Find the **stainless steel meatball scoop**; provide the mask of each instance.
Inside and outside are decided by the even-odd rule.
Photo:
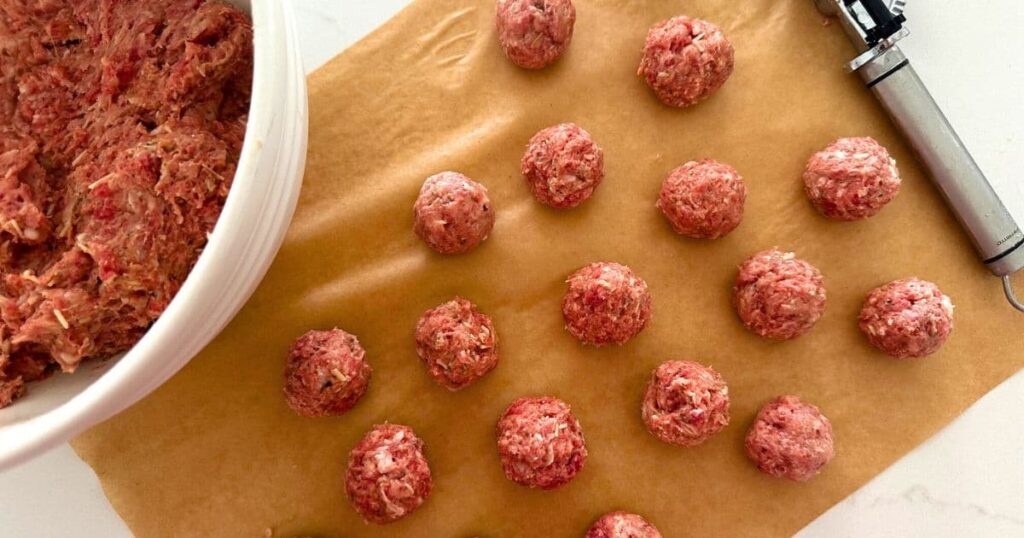
[[[818,10],[828,16],[836,17],[860,54],[845,66],[848,71],[857,73],[882,104],[897,127],[901,130],[957,218],[972,240],[983,263],[996,275],[1002,278],[1006,297],[1015,308],[1024,312],[1024,304],[1014,296],[1009,276],[1024,268],[1024,233],[1014,220],[897,44],[899,40],[910,34],[904,26],[906,0],[815,0]]]

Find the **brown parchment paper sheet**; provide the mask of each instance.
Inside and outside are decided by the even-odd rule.
[[[421,0],[309,78],[311,116],[309,158],[300,206],[280,254],[265,281],[233,323],[177,376],[137,406],[78,438],[73,446],[97,472],[114,506],[139,536],[257,536],[271,528],[277,537],[306,533],[357,537],[580,536],[595,517],[614,508],[642,512],[668,536],[778,536],[793,533],[951,420],[977,398],[1024,365],[1024,317],[1014,313],[869,93],[840,67],[853,54],[839,27],[826,27],[809,0],[753,1],[579,0],[575,41],[560,63],[542,72],[525,72],[506,62],[495,41],[492,0]],[[348,504],[341,482],[348,451],[372,424],[387,421],[410,424],[425,441],[436,487],[422,509],[390,527],[366,526]],[[829,295],[827,313],[812,332],[794,341],[774,344],[744,331],[729,304],[731,279],[746,255],[775,245],[794,250],[823,270]],[[514,486],[500,471],[493,431],[497,417],[516,396],[546,394],[566,399],[580,418],[591,454],[584,469],[570,485],[550,493]],[[683,12],[721,24],[737,50],[736,72],[719,94],[690,111],[663,107],[634,74],[647,28],[660,20]],[[906,179],[900,196],[877,217],[858,223],[832,223],[816,214],[803,196],[800,175],[807,156],[838,136],[873,135],[892,150]],[[281,395],[283,357],[291,340],[307,330],[337,325],[359,336],[375,371],[367,397],[342,418],[304,419],[290,412]],[[730,384],[733,406],[730,427],[702,447],[680,450],[648,435],[639,417],[639,400],[652,367],[674,357],[714,364]],[[563,330],[560,309],[565,275],[596,259],[626,262],[648,281],[654,298],[654,318],[644,333],[624,346],[606,349],[583,348]],[[955,331],[942,351],[924,360],[897,362],[870,349],[854,320],[866,291],[889,280],[913,275],[937,281],[957,304]],[[801,485],[759,474],[743,455],[742,438],[759,404],[781,393],[795,393],[819,405],[834,423],[838,456],[818,478]],[[432,383],[414,352],[412,329],[421,312],[459,293],[495,317],[502,363],[480,383],[454,395]],[[706,155],[733,164],[750,187],[744,223],[731,235],[716,242],[696,242],[676,237],[653,205],[662,179],[673,166]],[[517,169],[526,141],[536,130],[561,121],[575,121],[590,131],[606,152],[607,178],[590,201],[575,210],[560,213],[535,203]],[[475,252],[454,258],[435,255],[413,236],[411,207],[423,178],[444,169],[459,170],[487,185],[499,218],[491,238]]]

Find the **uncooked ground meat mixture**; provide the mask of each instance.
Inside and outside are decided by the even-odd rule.
[[[369,523],[386,524],[399,520],[419,508],[432,490],[432,476],[424,451],[424,443],[409,426],[395,424],[383,424],[374,426],[349,453],[346,477],[346,491],[355,510]]]
[[[761,471],[772,476],[805,482],[817,474],[834,456],[832,425],[816,406],[802,402],[797,396],[786,395],[764,405],[759,412],[745,439],[747,455]]]
[[[367,391],[372,371],[365,359],[365,352],[355,336],[337,328],[327,331],[310,331],[296,339],[289,350],[284,376],[285,380],[284,391],[287,403],[298,414],[311,417],[340,415],[351,409]]]
[[[678,234],[697,239],[714,239],[727,235],[739,225],[742,219],[747,190],[743,179],[733,167],[710,158],[699,161],[690,161],[672,171],[663,182],[656,206],[660,209]]]
[[[730,419],[729,412],[730,402],[728,388],[722,376],[712,368],[690,361],[669,361],[660,365],[654,370],[643,398],[641,410],[642,419],[650,432],[663,441],[685,447],[697,446],[726,427]]]
[[[430,375],[439,384],[453,391],[466,387],[490,372],[498,364],[497,335],[492,320],[469,301],[460,297],[426,311],[417,323],[415,334],[417,354],[426,365]]]
[[[890,282],[870,292],[864,302],[859,318],[859,327],[873,346],[896,358],[922,357],[937,351],[947,339],[952,331],[954,306],[950,298],[942,293],[936,284],[915,278],[908,278]]]
[[[426,179],[414,204],[414,232],[434,250],[442,254],[460,254],[470,251],[486,240],[493,228],[496,217],[486,187],[460,173],[447,171],[432,176]]]
[[[599,518],[588,530],[584,538],[663,538],[657,528],[640,515],[621,511],[607,513]]]
[[[840,138],[812,156],[807,163],[803,178],[806,193],[815,208],[825,216],[839,220],[850,221],[863,219],[875,215],[899,193],[901,180],[895,161],[884,147],[872,138]]]
[[[535,198],[543,204],[560,209],[576,207],[591,196],[604,177],[604,151],[593,140],[589,132],[572,123],[564,123],[541,130],[532,137],[521,162],[521,171],[528,183]]]
[[[0,326],[0,396],[21,394],[24,383],[42,379],[57,369],[72,373],[84,359],[106,357],[130,348],[162,312],[178,290],[207,241],[227,196],[244,136],[252,76],[252,25],[245,13],[217,0],[90,0],[56,1],[6,0],[0,4]]]
[[[566,329],[583,343],[598,346],[624,343],[641,332],[650,321],[652,310],[652,301],[648,286],[644,280],[627,266],[610,262],[597,262],[579,269],[568,277],[566,294],[563,299],[562,308]]]
[[[734,69],[734,48],[719,27],[712,23],[699,19],[686,16],[678,16],[662,22],[651,28],[646,39],[643,56],[638,71],[662,102],[670,106],[682,108],[694,105],[712,95],[726,82]]]
[[[733,303],[744,325],[753,332],[764,337],[779,340],[794,338],[808,332],[821,317],[825,309],[826,295],[822,276],[819,270],[809,263],[796,257],[794,253],[770,249],[753,255],[740,266],[733,288]]]
[[[507,57],[518,66],[530,69],[540,69],[557,61],[568,47],[572,38],[576,14],[572,0],[497,0],[496,20],[499,42]]]
[[[515,401],[506,409],[497,424],[498,450],[504,472],[507,478],[518,484],[543,489],[555,489],[569,482],[583,467],[588,454],[580,424],[567,403],[559,399],[551,397],[524,397]]]

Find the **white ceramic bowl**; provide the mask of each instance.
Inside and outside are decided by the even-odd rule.
[[[85,362],[74,375],[56,374],[44,382],[30,385],[28,394],[7,408],[0,409],[0,470],[35,456],[134,404],[166,381],[216,336],[247,300],[267,270],[284,237],[298,197],[305,160],[308,127],[305,81],[293,18],[282,0],[231,0],[253,15],[255,43],[255,59],[252,100],[247,130],[233,185],[219,220],[203,253],[173,301],[140,341],[124,355],[107,361]]]

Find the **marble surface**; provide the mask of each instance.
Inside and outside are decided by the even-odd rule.
[[[801,531],[800,537],[899,537],[1024,536],[1024,375],[1022,371],[987,395],[956,421]],[[902,46],[1020,223],[1024,221],[1024,183],[1017,178],[1024,165],[1024,107],[1019,106],[1019,95],[1024,85],[1023,34],[1018,29],[1024,22],[1024,3],[1014,0],[935,0],[910,3],[908,14],[913,34]],[[131,535],[104,497],[94,474],[65,445],[19,468],[0,474],[0,536],[62,537],[73,536],[114,538]],[[302,27],[301,44],[307,70],[312,70],[360,38],[405,6],[409,0],[290,0]],[[1024,337],[1018,337],[1024,354]]]

